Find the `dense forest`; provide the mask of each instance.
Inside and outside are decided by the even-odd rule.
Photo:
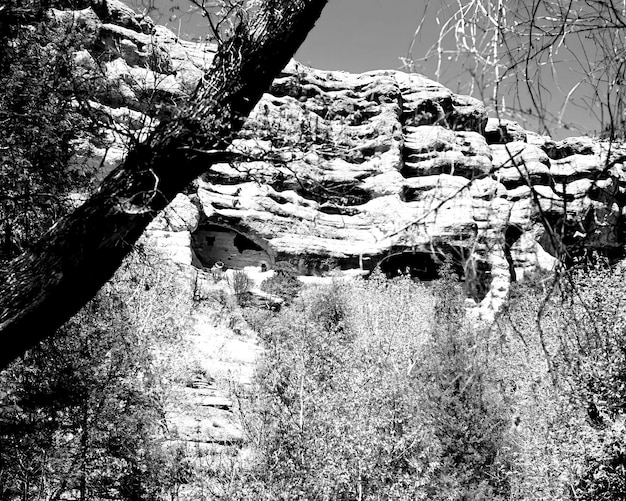
[[[259,286],[267,295],[264,302],[251,292],[255,282],[245,272],[204,274],[203,293],[198,294],[197,280],[138,244],[112,279],[57,333],[0,371],[0,499],[5,500],[326,500],[626,500],[626,320],[623,305],[626,294],[626,272],[599,259],[580,263],[577,268],[533,276],[513,285],[509,303],[492,325],[481,325],[467,312],[466,295],[449,262],[441,265],[439,280],[418,282],[405,275],[390,279],[377,271],[367,278],[345,280],[329,270],[324,284],[303,285],[287,262]],[[16,0],[0,7],[0,267],[31,248],[50,226],[96,188],[92,169],[74,163],[76,146],[84,136],[98,142],[107,118],[86,105],[92,87],[73,81],[69,48],[77,42],[46,19],[55,2]],[[188,333],[197,314],[214,321],[210,328],[252,332],[262,349],[250,387],[231,389],[245,440],[215,452],[173,438],[168,410],[179,405],[194,369]]]

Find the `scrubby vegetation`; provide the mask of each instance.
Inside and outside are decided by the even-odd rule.
[[[79,106],[84,98],[85,89],[72,79],[73,48],[79,46],[82,34],[79,29],[51,24],[47,18],[47,10],[56,3],[47,1],[10,1],[3,4],[0,25],[0,177],[0,260],[11,259],[25,250],[61,216],[72,208],[71,194],[92,188],[93,180],[81,165],[71,159],[78,141],[88,136],[99,137],[95,122],[87,111]]]
[[[283,300],[286,304],[290,304],[293,299],[297,296],[301,288],[301,283],[297,277],[297,271],[291,263],[282,261],[275,264],[275,272],[273,276],[264,280],[261,284],[261,289],[266,292]]]
[[[256,396],[244,415],[255,458],[228,483],[227,499],[308,499],[312,500],[409,499],[450,500],[625,499],[626,438],[624,424],[625,371],[624,314],[619,310],[626,290],[623,272],[598,269],[563,277],[551,295],[530,286],[519,286],[509,309],[494,328],[479,330],[466,318],[462,292],[452,280],[443,279],[430,288],[404,277],[390,280],[377,276],[367,281],[336,283],[303,291],[293,305],[258,328],[266,350],[258,369]]]
[[[624,416],[623,404],[626,394],[624,381],[625,359],[624,317],[623,306],[626,288],[624,271],[597,270],[575,273],[561,280],[558,292],[547,298],[528,289],[522,291],[511,305],[507,319],[503,324],[500,377],[515,420],[512,432],[512,452],[515,462],[513,493],[516,499],[626,499],[626,468]]]
[[[258,371],[259,389],[249,426],[251,438],[258,451],[257,460],[241,478],[236,495],[242,499],[446,499],[502,499],[508,490],[506,457],[500,452],[508,419],[501,397],[489,389],[488,367],[484,365],[487,337],[473,333],[465,319],[461,291],[447,279],[431,289],[405,278],[390,280],[377,276],[368,281],[341,283],[305,291],[291,307],[260,330],[267,351]]]
[[[168,447],[164,404],[173,381],[184,377],[178,370],[188,302],[176,287],[136,263],[127,269],[54,339],[3,372],[0,414],[0,485],[3,499],[46,499],[419,500],[626,500],[626,429],[624,423],[626,388],[626,318],[621,308],[626,292],[625,275],[620,270],[596,269],[566,275],[551,288],[519,284],[506,311],[489,329],[478,329],[466,311],[462,289],[444,272],[444,278],[428,285],[403,277],[389,279],[376,274],[367,280],[341,281],[305,288],[280,313],[246,303],[246,318],[256,309],[254,326],[264,347],[253,390],[236,396],[247,438],[244,457],[201,464],[193,447]],[[232,300],[231,315],[240,315],[238,302]]]
[[[155,271],[155,258],[135,256],[101,292],[52,339],[43,343],[0,374],[0,499],[29,501],[70,499],[85,500],[104,499],[137,500],[161,499],[175,485],[179,462],[165,440],[165,407],[174,381],[180,378],[181,354],[190,313],[189,291],[168,279],[164,272]]]

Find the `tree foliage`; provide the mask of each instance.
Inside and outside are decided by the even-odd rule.
[[[245,467],[231,470],[222,483],[223,493],[231,499],[363,500],[367,499],[492,500],[593,500],[624,499],[624,399],[624,316],[621,311],[625,290],[623,271],[598,268],[565,276],[546,300],[546,290],[529,284],[518,285],[507,313],[490,331],[474,329],[466,317],[463,294],[449,273],[443,271],[444,278],[427,285],[402,277],[389,280],[376,274],[368,280],[305,288],[290,306],[256,324],[266,350],[257,369],[257,388],[250,403],[242,403],[242,413],[252,452]]]
[[[0,400],[0,497],[5,500],[74,499],[108,499],[147,500],[162,499],[170,485],[171,474],[176,468],[167,445],[165,410],[172,382],[178,375],[170,366],[176,360],[190,313],[189,291],[168,281],[160,271],[150,270],[158,261],[143,262],[136,258],[128,263],[118,277],[60,330],[59,335],[32,350],[2,373]]]
[[[498,398],[489,393],[481,334],[472,332],[465,323],[461,290],[447,282],[432,291],[406,277],[389,281],[378,275],[366,282],[333,285],[303,291],[290,308],[261,331],[266,350],[258,375],[259,395],[248,429],[260,454],[254,468],[237,483],[238,500],[268,497],[275,499],[346,500],[377,499],[507,499],[507,465],[501,449],[506,420]]]
[[[4,6],[1,43],[0,82],[0,173],[3,181],[0,187],[0,260],[10,259],[24,251],[58,219],[71,209],[70,193],[87,190],[91,181],[80,169],[80,165],[70,165],[75,142],[81,138],[97,136],[93,122],[81,113],[75,100],[77,96],[72,76],[72,49],[77,44],[75,32],[53,23],[47,18],[50,2],[21,2],[10,2]]]
[[[513,450],[515,470],[513,486],[514,499],[625,499],[624,412],[623,403],[626,396],[624,381],[624,321],[622,307],[625,289],[623,271],[597,268],[563,277],[556,293],[546,294],[523,285],[523,290],[511,305],[508,319],[503,324],[506,342],[502,346],[502,359],[498,371],[515,419]]]

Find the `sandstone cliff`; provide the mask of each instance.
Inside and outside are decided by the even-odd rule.
[[[335,268],[366,273],[378,267],[388,274],[407,273],[426,281],[437,275],[437,265],[449,256],[472,298],[486,311],[493,311],[505,300],[511,282],[533,272],[553,268],[557,258],[571,262],[597,255],[616,260],[622,256],[626,149],[587,138],[573,138],[558,142],[524,130],[513,122],[489,118],[482,102],[456,94],[423,76],[395,71],[379,71],[362,74],[316,70],[291,62],[250,116],[244,132],[231,148],[242,157],[235,163],[218,165],[200,179],[150,226],[151,242],[168,249],[177,261],[207,268],[221,260],[231,267],[258,266],[272,267],[277,261],[291,261],[304,274],[320,274]],[[106,116],[107,142],[84,145],[76,163],[92,165],[101,175],[119,162],[130,139],[140,137],[188,96],[212,59],[212,45],[183,42],[169,31],[141,18],[115,0],[110,0],[98,11],[52,12],[55,23],[84,33],[75,55],[77,80],[90,83],[94,107]]]

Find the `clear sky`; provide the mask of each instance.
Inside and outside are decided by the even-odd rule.
[[[380,69],[402,69],[401,57],[412,56],[414,60],[421,59],[436,40],[440,27],[437,21],[440,9],[445,3],[426,0],[330,0],[320,18],[295,57],[299,61],[315,68],[356,72]],[[155,21],[168,27],[188,39],[204,39],[207,33],[206,20],[196,14],[189,0],[123,0],[141,11],[150,6],[149,12]],[[449,68],[445,74],[454,78],[442,82],[456,92],[464,93],[467,81],[470,77],[466,74],[459,78],[454,69],[461,64],[453,59],[444,66]],[[569,119],[582,125],[582,129],[591,131],[598,125],[582,108],[577,110],[571,105],[568,111]],[[417,71],[430,78],[435,78],[435,60],[417,65]],[[412,54],[407,54],[423,15],[427,20],[421,27]],[[574,76],[565,71],[560,76],[566,88],[571,87]],[[552,130],[554,137],[558,138],[570,135],[576,131]],[[556,98],[548,103],[553,112],[558,112],[561,100]],[[534,129],[533,124],[526,124],[529,128]]]
[[[400,57],[406,55],[424,9],[424,0],[330,0],[315,28],[311,32],[301,49],[297,52],[295,58],[301,62],[316,68],[360,72],[377,69],[401,69]]]
[[[401,63],[399,57],[406,56],[417,26],[425,8],[425,0],[329,0],[329,1],[315,27],[309,34],[304,44],[294,57],[301,62],[316,68],[360,72],[378,69],[401,69]],[[194,12],[198,12],[188,0],[123,0],[139,11],[146,10],[157,23],[166,25],[175,32],[188,39],[203,39],[207,32],[205,20]],[[431,27],[430,45],[435,38],[436,26]]]

